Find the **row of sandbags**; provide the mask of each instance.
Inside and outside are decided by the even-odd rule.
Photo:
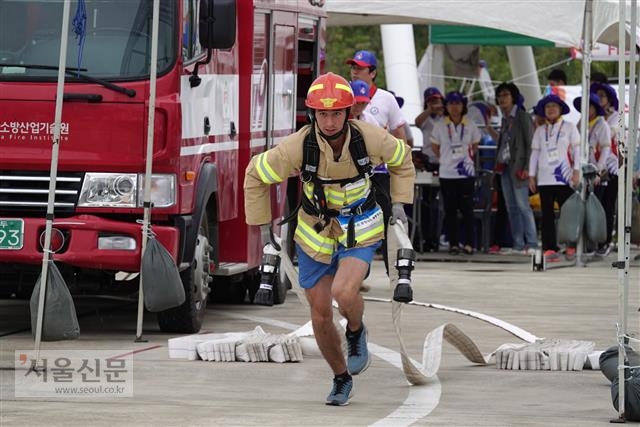
[[[584,368],[590,354],[594,352],[595,343],[589,341],[567,340],[540,340],[534,343],[520,344],[505,344],[501,346],[494,352],[496,364],[496,368],[510,370],[541,370],[564,371],[579,371]]]
[[[258,325],[254,330],[246,332],[202,334],[173,338],[168,340],[169,358],[226,362],[240,361],[245,362],[298,362],[303,360],[303,352],[299,337],[292,334],[270,334],[265,331]]]

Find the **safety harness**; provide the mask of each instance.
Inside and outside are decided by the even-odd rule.
[[[318,167],[320,159],[320,148],[317,142],[314,126],[304,140],[303,145],[303,159],[300,176],[302,183],[313,183],[313,195],[311,200],[303,192],[300,203],[291,214],[282,220],[280,224],[288,223],[295,218],[300,207],[308,214],[319,218],[321,220],[314,225],[314,229],[318,234],[328,226],[332,218],[339,216],[350,216],[347,232],[347,248],[353,248],[357,243],[355,236],[355,216],[359,215],[376,206],[375,191],[372,185],[368,196],[363,202],[356,206],[339,209],[332,209],[328,208],[323,186],[329,184],[338,184],[344,186],[364,178],[368,179],[372,173],[372,167],[362,135],[355,127],[349,124],[351,139],[349,145],[349,151],[359,175],[349,178],[329,180],[318,178]]]

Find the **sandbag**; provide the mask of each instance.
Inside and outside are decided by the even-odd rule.
[[[601,203],[592,191],[588,196],[585,206],[585,231],[588,239],[592,242],[597,244],[606,242],[607,237],[606,220],[606,216],[605,211]]]
[[[557,228],[557,240],[561,243],[576,243],[579,239],[582,230],[584,219],[584,205],[581,197],[578,192],[574,192],[564,203],[561,207]]]
[[[143,283],[143,290],[145,307],[151,312],[158,312],[179,306],[185,302],[185,293],[179,272],[173,259],[170,254],[156,238],[150,236],[143,255],[141,263],[141,271]]]
[[[47,273],[47,282],[44,306],[41,336],[41,341],[53,341],[77,339],[80,334],[80,329],[73,300],[65,282],[59,270],[53,261],[49,261]],[[31,323],[32,334],[35,338],[37,325],[37,317],[40,293],[41,279],[41,274],[37,280],[30,301]]]
[[[625,390],[625,419],[632,421],[640,421],[640,369],[636,368],[625,368],[626,385]],[[618,347],[614,345],[601,354],[599,360],[602,372],[611,382],[611,397],[614,408],[618,411],[619,399],[618,366]],[[636,366],[640,365],[640,355],[629,346],[625,346],[625,350],[627,358],[625,358],[625,365],[630,366]]]
[[[631,230],[631,243],[636,244],[640,244],[640,202],[635,193],[632,196],[632,207]]]

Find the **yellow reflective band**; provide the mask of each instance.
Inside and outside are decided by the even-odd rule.
[[[317,252],[329,255],[333,254],[334,246],[333,239],[327,238],[323,238],[319,235],[307,224],[303,221],[299,221],[295,233],[304,243]]]
[[[350,93],[353,93],[351,88],[349,85],[345,85],[341,83],[336,83],[335,87],[336,89],[340,89],[346,91]]]
[[[388,166],[399,166],[402,162],[404,159],[406,151],[405,145],[403,141],[398,139],[396,139],[397,143],[397,146],[395,151],[391,159],[387,163]]]
[[[275,183],[282,182],[282,180],[273,170],[268,163],[266,159],[267,154],[266,152],[258,155],[256,169],[261,179],[264,183],[271,184]]]
[[[366,231],[359,235],[356,235],[356,240],[363,241],[376,235],[380,233],[380,234],[384,232],[384,224],[380,224],[380,225],[372,229]]]
[[[346,192],[346,196],[348,200],[352,200],[355,201],[361,198],[365,197],[369,189],[369,187],[368,182],[367,184],[357,188],[348,190]]]
[[[319,84],[313,85],[309,88],[308,93],[315,92],[313,91],[319,90],[324,88],[324,84],[320,83]]]

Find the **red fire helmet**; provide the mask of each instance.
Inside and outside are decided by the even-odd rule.
[[[319,76],[311,85],[306,96],[305,105],[310,108],[317,110],[337,110],[349,108],[354,104],[354,94],[347,80],[340,76],[330,72]]]

